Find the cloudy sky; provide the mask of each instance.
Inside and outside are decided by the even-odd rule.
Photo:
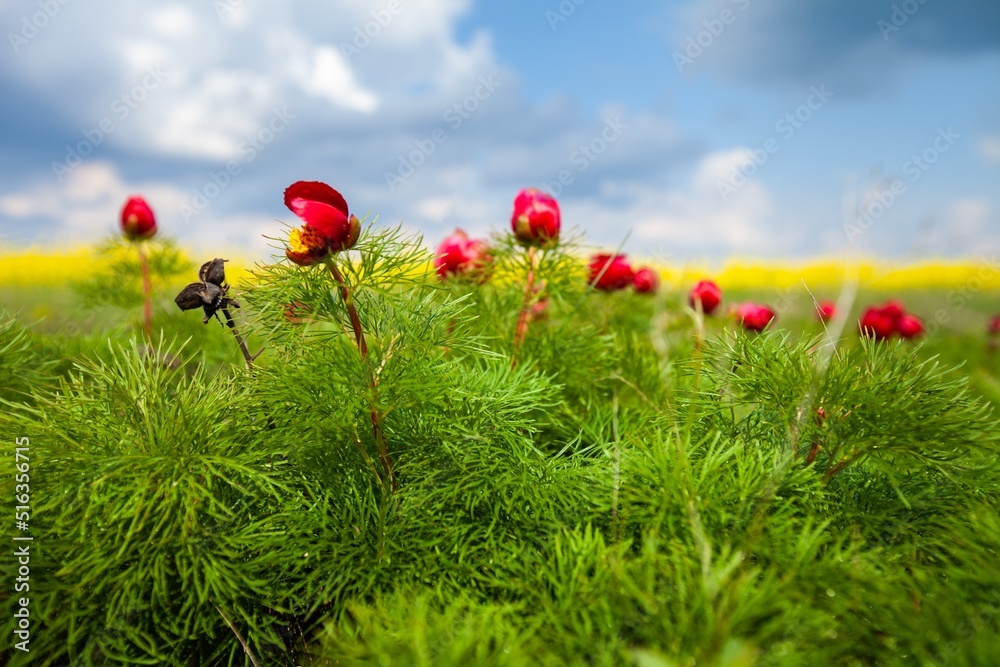
[[[523,186],[541,186],[559,196],[565,225],[580,227],[594,245],[614,248],[626,237],[630,253],[677,260],[732,257],[811,257],[853,252],[897,258],[933,255],[979,255],[1000,250],[1000,5],[993,0],[633,0],[625,4],[601,0],[293,0],[147,0],[131,3],[102,0],[0,0],[0,86],[0,244],[72,245],[114,232],[119,207],[129,193],[141,193],[152,203],[163,231],[200,250],[233,249],[260,256],[292,215],[282,205],[282,190],[294,180],[324,180],[344,193],[353,211],[421,230],[432,244],[458,225],[475,234],[507,227],[513,195]]]

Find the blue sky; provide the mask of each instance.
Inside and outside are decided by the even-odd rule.
[[[0,5],[4,41],[0,48],[0,244],[69,245],[114,233],[120,203],[132,192],[146,195],[166,232],[201,252],[237,251],[260,256],[292,215],[282,205],[281,191],[294,180],[324,180],[342,191],[354,210],[420,230],[432,245],[458,225],[475,235],[506,227],[514,193],[529,184],[557,191],[567,227],[580,227],[595,247],[615,247],[628,233],[628,252],[678,261],[740,257],[802,258],[853,253],[899,258],[933,255],[986,257],[1000,248],[1000,2],[928,0],[702,0],[610,2],[603,0],[382,0],[374,1],[153,0],[129,4],[97,0],[13,0]]]

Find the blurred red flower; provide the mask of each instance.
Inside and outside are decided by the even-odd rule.
[[[590,281],[598,289],[604,291],[612,291],[624,289],[633,284],[634,280],[634,274],[633,270],[626,260],[624,255],[597,254],[590,259]]]
[[[905,339],[911,339],[922,335],[925,329],[922,320],[918,317],[908,312],[903,302],[897,299],[890,299],[881,305],[868,307],[863,313],[859,321],[859,330],[861,334],[879,340],[885,340],[897,334]]]
[[[776,318],[776,313],[769,306],[752,303],[745,303],[737,306],[735,310],[735,315],[745,329],[758,332],[762,331]]]
[[[701,280],[690,290],[688,302],[692,308],[696,308],[696,304],[700,302],[702,311],[705,315],[711,315],[716,309],[720,303],[722,298],[722,293],[717,284],[709,280]]]
[[[120,224],[122,231],[127,238],[132,241],[150,238],[156,234],[157,228],[155,217],[151,208],[142,196],[131,196],[126,201],[121,211],[120,218]]]
[[[544,247],[555,244],[558,240],[561,223],[560,209],[555,199],[550,195],[536,188],[524,188],[515,197],[511,223],[514,235],[521,245]]]
[[[897,322],[897,331],[901,337],[908,340],[918,337],[924,333],[924,326],[922,320],[918,317],[908,313],[904,313]]]
[[[892,311],[886,313],[882,307],[873,307],[866,308],[859,321],[859,329],[862,335],[871,337],[877,340],[882,340],[890,338],[896,331],[896,322],[892,315]]]
[[[659,284],[659,278],[657,273],[651,268],[645,267],[637,270],[634,275],[634,285],[637,293],[655,293]]]
[[[816,313],[819,320],[823,322],[828,322],[834,318],[836,314],[836,305],[833,301],[827,300],[823,300],[816,305]]]
[[[486,268],[492,260],[487,244],[483,240],[471,239],[462,229],[456,229],[454,233],[444,239],[437,249],[434,264],[440,278],[444,279],[451,275],[462,276],[477,274],[484,281],[486,277]]]

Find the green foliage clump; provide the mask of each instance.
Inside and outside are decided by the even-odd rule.
[[[673,666],[987,664],[1000,646],[1000,551],[998,429],[987,404],[957,371],[900,345],[847,344],[776,334],[701,333],[698,316],[656,297],[591,292],[583,265],[565,247],[541,251],[534,264],[511,242],[495,239],[493,276],[485,282],[437,281],[420,238],[368,227],[354,248],[314,267],[263,265],[243,294],[246,332],[267,348],[248,370],[226,331],[163,320],[173,335],[198,337],[182,345],[118,337],[85,353],[65,340],[43,340],[8,319],[0,322],[3,429],[32,440],[32,613],[37,615],[30,664],[607,665]],[[513,336],[524,307],[534,308],[523,342]],[[5,557],[0,572],[9,582],[17,564]],[[12,614],[5,612],[0,631],[12,636]],[[3,476],[0,491],[13,495],[13,477]],[[538,292],[525,288],[531,270]]]

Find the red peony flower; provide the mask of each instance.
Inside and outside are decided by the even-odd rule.
[[[289,235],[286,250],[286,256],[294,263],[300,266],[309,266],[321,262],[330,252],[328,240],[317,231],[307,225],[300,228],[292,229]]]
[[[904,304],[899,299],[890,299],[880,307],[882,314],[892,320],[894,324],[897,324],[903,315],[907,312]]]
[[[633,284],[634,280],[634,273],[631,267],[627,262],[624,255],[599,254],[592,257],[590,264],[590,281],[598,289],[604,291],[612,291],[624,289]]]
[[[353,247],[357,240],[360,232],[360,221],[349,213],[348,205],[341,194],[325,183],[312,181],[299,181],[286,188],[284,195],[284,200],[287,207],[306,223],[306,227],[320,234],[327,242],[328,249],[332,252],[336,252]]]
[[[878,340],[882,340],[890,338],[896,331],[896,321],[893,316],[895,311],[891,309],[888,314],[883,307],[869,307],[863,313],[859,321],[859,328],[862,335],[868,336]]]
[[[157,228],[154,214],[147,202],[140,196],[132,196],[125,202],[120,215],[120,226],[125,236],[131,241],[150,238],[156,234]]]
[[[1000,314],[993,316],[990,321],[988,325],[988,333],[991,335],[996,335],[1000,334]]]
[[[902,338],[909,340],[918,337],[924,333],[924,326],[922,321],[919,317],[905,312],[900,318],[897,324],[897,331]]]
[[[702,312],[707,315],[711,315],[716,309],[721,302],[722,294],[720,289],[713,281],[707,280],[701,280],[690,290],[688,302],[692,308],[696,308],[700,301]]]
[[[634,285],[637,293],[655,293],[659,284],[659,278],[656,272],[650,268],[641,268],[634,273]]]
[[[477,274],[485,281],[486,275],[485,269],[492,260],[487,244],[483,240],[470,239],[466,233],[459,228],[453,234],[444,239],[437,249],[434,263],[440,278],[444,279],[451,275],[463,276]]]
[[[735,314],[744,329],[758,332],[762,331],[775,319],[776,315],[773,309],[765,305],[750,303],[744,303],[736,307]]]
[[[558,240],[561,222],[559,206],[552,196],[535,188],[525,188],[518,193],[515,199],[511,222],[513,233],[520,244],[527,247],[533,246],[544,247],[555,244]]]
[[[818,319],[823,322],[828,322],[834,318],[836,314],[836,305],[833,301],[825,300],[818,303],[816,309],[816,314]]]

